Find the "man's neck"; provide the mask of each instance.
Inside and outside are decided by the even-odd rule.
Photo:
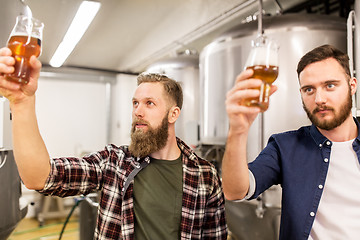
[[[331,130],[326,130],[318,128],[321,133],[331,141],[336,142],[342,142],[351,140],[357,137],[358,133],[358,130],[355,122],[354,121],[352,116],[350,115],[341,125]]]
[[[165,147],[158,151],[150,154],[151,157],[156,159],[169,160],[175,160],[179,157],[181,152],[177,144],[176,137],[174,136],[169,136],[167,143],[165,146]]]

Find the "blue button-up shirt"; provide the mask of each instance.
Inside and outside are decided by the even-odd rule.
[[[267,145],[256,159],[248,165],[255,178],[256,182],[255,194],[251,198],[255,198],[272,185],[281,184],[282,188],[282,208],[280,234],[280,239],[304,240],[308,239],[315,217],[319,204],[326,178],[329,165],[332,142],[322,135],[314,125],[310,126],[302,127],[298,130],[272,135],[269,140]],[[353,148],[360,160],[360,139],[358,130],[358,135],[352,144]],[[359,130],[359,122],[354,118],[354,119]]]

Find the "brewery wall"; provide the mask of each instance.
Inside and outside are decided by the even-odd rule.
[[[79,81],[74,75],[71,81],[59,78],[54,79],[47,77],[40,77],[37,95],[36,108],[40,131],[43,138],[52,157],[67,156],[67,155],[78,156],[88,152],[103,148],[107,141],[106,138],[107,129],[106,116],[106,93],[105,84],[98,82]]]

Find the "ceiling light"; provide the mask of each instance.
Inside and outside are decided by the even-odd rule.
[[[97,13],[100,7],[100,3],[93,1],[83,1],[80,6],[69,28],[62,41],[59,45],[52,58],[49,63],[53,67],[60,67],[64,63],[82,37]]]

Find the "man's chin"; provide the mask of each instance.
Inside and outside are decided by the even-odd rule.
[[[317,122],[322,123],[330,122],[334,120],[335,116],[333,111],[326,111],[324,112],[318,112],[314,114],[312,114],[312,116]]]
[[[132,133],[137,134],[143,134],[147,132],[147,130],[146,129],[142,127],[143,128],[135,128],[134,132]]]

